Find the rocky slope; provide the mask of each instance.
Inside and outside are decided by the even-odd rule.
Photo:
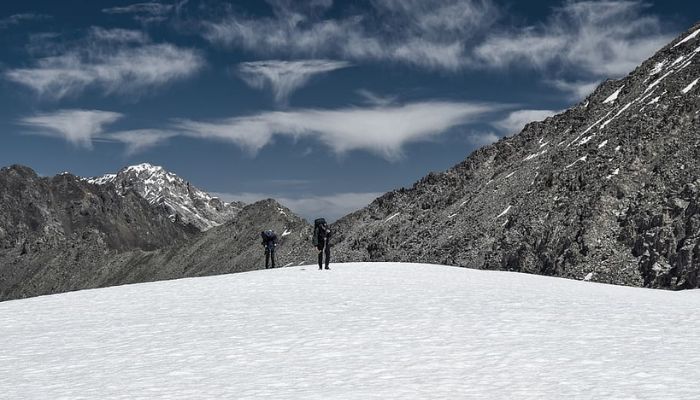
[[[177,175],[158,166],[145,163],[124,168],[116,174],[108,174],[101,177],[87,179],[89,183],[102,184],[113,184],[120,194],[132,191],[140,195],[173,221],[184,225],[191,224],[201,231],[205,231],[211,228],[222,224],[234,218],[245,204],[238,202],[226,203],[195,187]]]
[[[259,233],[267,228],[277,230],[280,240],[277,257],[278,265],[297,265],[312,261],[315,254],[310,244],[311,227],[302,219],[271,199],[243,207],[233,220],[202,233],[191,225],[177,224],[151,205],[133,188],[126,187],[119,191],[110,183],[95,184],[69,174],[58,175],[52,178],[42,178],[29,168],[13,165],[0,171],[0,300],[6,300],[83,289],[130,283],[244,271],[263,268],[265,263]]]
[[[336,222],[336,257],[349,261],[404,261],[446,264],[477,268],[511,270],[628,285],[668,288],[694,288],[699,286],[700,246],[700,23],[650,58],[624,79],[604,82],[580,105],[544,121],[530,124],[519,134],[476,151],[463,162],[443,173],[431,173],[410,188],[389,192],[368,206]]]
[[[132,192],[117,194],[113,188],[92,184],[70,174],[58,175],[52,178],[42,178],[29,168],[17,166],[0,169],[0,299],[20,297],[70,290],[81,286],[88,276],[98,274],[103,263],[115,254],[136,249],[147,251],[182,242],[195,232],[182,226],[175,224],[154,209],[140,196]]]
[[[311,245],[311,236],[312,226],[272,199],[268,199],[245,206],[234,220],[203,233],[184,244],[178,244],[153,251],[135,251],[123,254],[111,261],[110,267],[121,272],[113,274],[111,278],[101,283],[101,286],[118,284],[210,275],[254,270],[264,268],[264,251],[261,242],[260,234],[263,230],[272,229],[277,232],[279,240],[276,255],[278,267],[315,263],[316,252]]]

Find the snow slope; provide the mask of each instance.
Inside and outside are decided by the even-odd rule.
[[[0,303],[0,391],[6,399],[49,398],[134,399],[141,398],[186,399],[236,398],[315,399],[419,398],[560,399],[697,399],[700,376],[700,348],[697,344],[700,301],[699,291],[670,292],[615,286],[530,275],[415,264],[356,264],[334,264],[331,271],[318,271],[315,266],[290,268],[97,289]]]

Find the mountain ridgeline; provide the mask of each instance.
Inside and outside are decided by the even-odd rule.
[[[135,169],[144,170],[145,165],[125,169],[114,177],[97,182],[65,173],[51,178],[40,177],[28,167],[14,166],[0,169],[0,301],[82,289],[132,283],[251,270],[261,267],[260,231],[274,228],[280,235],[279,261],[286,264],[297,265],[311,260],[314,256],[310,251],[310,228],[307,223],[273,200],[267,200],[244,206],[239,203],[224,203],[205,194],[200,196],[192,186],[185,183],[187,190],[196,198],[209,200],[198,206],[190,197],[173,195],[184,181],[177,177],[164,181],[178,184],[162,191],[160,197],[148,198],[154,190],[143,190],[149,185],[158,185],[158,177],[173,175],[157,167],[147,168],[157,174],[146,173],[123,184],[120,175],[128,175]],[[220,206],[224,213],[234,210],[229,221],[214,220],[213,206]],[[173,217],[173,210],[185,210],[181,217]],[[202,225],[206,230],[197,229],[196,221],[208,223]],[[167,208],[159,199],[168,197]]]
[[[339,242],[335,250],[336,258],[349,261],[405,261],[438,263],[475,268],[509,270],[626,285],[681,289],[698,287],[700,259],[700,84],[700,23],[622,79],[604,82],[582,103],[558,115],[527,125],[521,133],[474,152],[463,162],[443,173],[431,173],[410,188],[389,192],[365,208],[339,220],[335,225]]]
[[[475,151],[464,161],[443,173],[431,173],[409,188],[396,189],[333,224],[333,261],[399,261],[443,264],[484,269],[508,270],[627,285],[675,289],[700,287],[700,131],[700,23],[623,78],[604,82],[580,104],[558,115],[527,125],[522,132]],[[274,228],[281,240],[278,255],[280,266],[314,263],[316,251],[310,246],[311,225],[271,199],[248,205],[222,202],[161,168],[142,163],[99,178],[82,178],[66,173],[48,179],[23,166],[0,168],[0,301],[94,287],[254,270],[263,267],[260,231]]]
[[[116,174],[107,174],[101,177],[88,179],[88,182],[102,185],[113,184],[120,195],[133,190],[138,194],[173,221],[185,225],[191,224],[199,230],[204,231],[234,218],[244,205],[240,202],[226,203],[195,187],[177,175],[160,167],[145,163],[124,168]]]

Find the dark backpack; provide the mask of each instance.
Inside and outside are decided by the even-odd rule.
[[[273,230],[267,230],[260,233],[263,241],[263,244],[267,244],[268,242],[273,241],[276,239],[276,235]]]
[[[327,235],[329,231],[327,225],[325,218],[319,218],[314,221],[314,230],[312,239],[313,245],[317,245],[327,238]]]

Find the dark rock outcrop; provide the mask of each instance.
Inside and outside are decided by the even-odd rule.
[[[442,173],[431,173],[409,188],[387,193],[365,208],[336,222],[337,258],[347,260],[428,262],[477,268],[509,270],[628,285],[667,288],[697,288],[700,263],[700,161],[700,36],[690,36],[700,28],[698,24],[621,80],[604,82],[581,104],[547,120],[528,124],[521,133],[476,151],[463,162]]]

